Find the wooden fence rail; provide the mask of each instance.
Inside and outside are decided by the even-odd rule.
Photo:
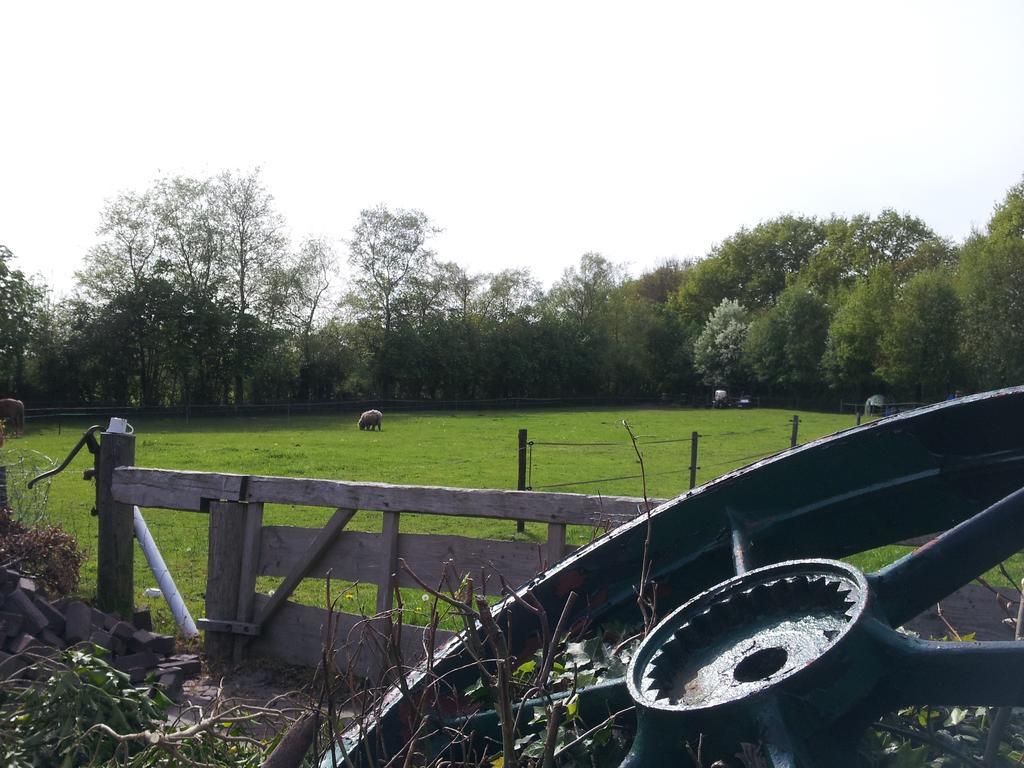
[[[642,509],[643,499],[524,491],[485,490],[151,469],[127,466],[113,470],[112,499],[119,504],[208,513],[210,518],[206,617],[198,623],[206,630],[206,653],[213,658],[240,658],[246,650],[301,664],[318,664],[325,638],[327,611],[287,600],[302,579],[326,577],[377,585],[377,614],[391,610],[395,586],[416,586],[409,574],[398,568],[399,557],[426,583],[437,583],[447,573],[478,575],[496,594],[499,576],[518,586],[572,551],[566,544],[566,525],[611,528],[630,520]],[[401,513],[409,513],[527,521],[548,524],[547,542],[543,545],[519,541],[500,541],[449,535],[401,533]],[[374,652],[387,628],[384,619],[337,613],[335,645],[340,661],[365,677],[375,675],[384,661]],[[327,507],[336,510],[326,525],[318,529],[262,524],[266,504]],[[357,510],[382,513],[380,533],[345,530]],[[407,625],[400,642],[407,659],[422,651],[424,629]],[[257,576],[284,577],[271,597],[255,593]],[[437,632],[435,643],[446,639],[451,633]]]

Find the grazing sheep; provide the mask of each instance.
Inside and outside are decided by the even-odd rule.
[[[383,416],[381,411],[373,409],[362,413],[358,421],[359,430],[373,430],[374,426],[379,432],[382,427],[382,420]]]

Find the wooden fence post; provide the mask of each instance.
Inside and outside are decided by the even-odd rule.
[[[134,605],[133,556],[134,552],[134,515],[132,506],[115,502],[112,493],[113,470],[116,466],[134,466],[135,452],[135,438],[133,434],[124,433],[102,432],[96,482],[96,507],[98,516],[97,589],[97,606],[102,610],[116,613],[125,618],[130,618]]]
[[[518,432],[518,475],[517,490],[524,491],[527,489],[526,481],[527,473],[527,429],[520,429]],[[517,533],[523,533],[525,530],[525,522],[522,520],[517,520]]]
[[[699,437],[698,432],[693,431],[691,435],[691,448],[690,465],[689,469],[690,473],[689,488],[692,489],[696,486],[696,481],[698,450],[698,441]]]
[[[797,414],[792,417],[792,427],[791,436],[790,447],[794,447],[797,445],[798,435],[798,430],[799,418]]]
[[[400,512],[384,512],[382,524],[382,540],[384,548],[384,558],[381,564],[382,570],[378,583],[376,610],[378,614],[391,610],[393,606],[393,590],[398,581],[395,575],[398,567]]]

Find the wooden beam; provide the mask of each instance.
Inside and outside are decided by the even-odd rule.
[[[510,584],[521,584],[536,575],[544,566],[543,546],[534,542],[491,540],[449,535],[399,533],[398,551],[411,569],[419,578],[432,585],[438,584],[448,563],[455,574],[473,573],[475,579],[482,570],[487,574],[487,594],[500,594],[499,574]],[[380,533],[344,530],[306,574],[306,578],[324,578],[329,570],[333,578],[360,583],[377,584],[382,572],[380,564],[384,556],[384,543]],[[286,576],[312,544],[318,529],[287,526],[265,526],[262,532],[258,575],[275,577]],[[405,570],[398,570],[399,586],[413,587],[417,584]]]
[[[325,526],[318,530],[313,542],[309,548],[295,564],[280,586],[274,592],[268,602],[263,605],[254,622],[259,627],[264,626],[274,613],[291,594],[315,563],[355,514],[357,510],[338,508]]]
[[[211,500],[230,500],[398,512],[409,512],[485,518],[614,527],[634,518],[641,499],[629,497],[485,489],[472,489],[262,476],[250,476],[123,467],[115,471],[113,493],[116,500],[140,506],[199,511],[206,511]]]
[[[245,504],[242,513],[244,517],[241,546],[242,551],[238,592],[238,605],[236,617],[239,622],[251,622],[253,617],[253,605],[259,558],[263,515],[263,505],[259,503]],[[246,643],[243,638],[236,638],[233,650],[233,661],[236,665],[241,662]]]

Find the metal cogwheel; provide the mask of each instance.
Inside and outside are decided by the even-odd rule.
[[[794,574],[750,584],[743,576],[729,584],[724,591],[687,606],[676,616],[675,628],[645,664],[638,688],[648,705],[683,710],[713,706],[753,694],[797,672],[828,651],[854,619],[864,599],[861,585],[845,574],[832,569]]]

